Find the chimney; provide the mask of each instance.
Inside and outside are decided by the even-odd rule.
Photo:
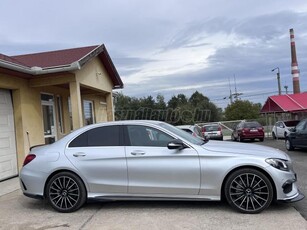
[[[293,93],[295,94],[300,93],[299,75],[299,71],[298,66],[296,52],[294,36],[294,30],[292,29],[290,29],[290,34],[291,52],[291,71],[293,82]]]

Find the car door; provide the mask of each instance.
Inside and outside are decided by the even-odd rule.
[[[79,172],[80,175],[85,178],[89,186],[90,192],[95,193],[127,193],[128,184],[127,177],[127,166],[125,154],[125,148],[123,145],[123,139],[122,126],[116,125],[110,126],[102,126],[91,129],[81,134],[71,141],[65,151],[66,156]]]
[[[284,133],[285,127],[283,122],[278,122],[277,129],[277,137],[282,138],[284,137]]]
[[[182,150],[171,150],[167,148],[167,143],[175,138],[160,130],[152,127],[140,125],[129,125],[125,127],[126,154],[128,169],[128,193],[133,194],[150,194],[163,196],[164,194],[173,195],[196,195],[199,193],[200,185],[200,166],[199,157],[197,151],[192,148],[186,148]]]
[[[293,141],[293,145],[295,146],[302,147],[307,147],[307,120],[302,120],[296,127],[296,137]]]

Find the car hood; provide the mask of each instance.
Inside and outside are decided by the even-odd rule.
[[[227,141],[214,141],[210,140],[209,142],[201,146],[205,149],[209,151],[222,153],[229,154],[234,154],[260,156],[270,158],[278,158],[283,159],[290,160],[289,156],[284,152],[278,149],[276,149],[269,147],[255,144],[239,143]]]

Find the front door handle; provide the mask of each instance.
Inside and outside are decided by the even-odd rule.
[[[131,154],[132,155],[145,155],[145,152],[140,150],[134,150],[136,151],[132,151]]]
[[[74,153],[73,156],[76,157],[83,157],[87,155],[83,152],[76,152],[78,153]]]

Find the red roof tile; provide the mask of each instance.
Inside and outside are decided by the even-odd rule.
[[[265,103],[261,110],[261,113],[291,112],[295,112],[307,110],[307,93],[300,93],[298,94],[292,94],[278,95],[270,96]]]
[[[26,64],[19,61],[18,60],[3,54],[0,54],[0,60],[1,60],[12,63],[20,65],[27,67],[31,67],[26,65]]]
[[[26,65],[31,67],[36,66],[44,68],[51,67],[67,65],[79,60],[91,52],[98,47],[100,46],[97,45],[93,46],[77,48],[62,50],[46,52],[22,55],[12,56],[12,58]]]

